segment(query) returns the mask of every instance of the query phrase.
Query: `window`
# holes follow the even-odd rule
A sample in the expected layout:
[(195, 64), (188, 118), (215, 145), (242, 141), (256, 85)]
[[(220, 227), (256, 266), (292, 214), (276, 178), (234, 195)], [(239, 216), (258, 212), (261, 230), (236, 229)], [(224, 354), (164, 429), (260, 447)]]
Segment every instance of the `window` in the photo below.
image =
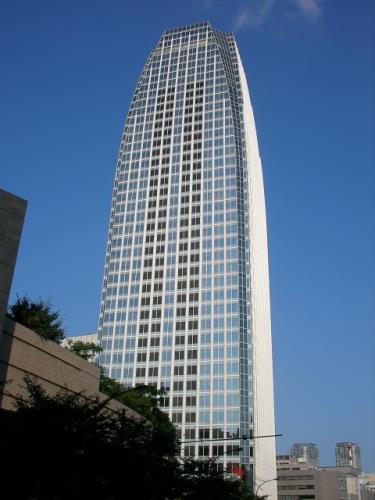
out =
[(188, 423), (195, 423), (196, 421), (196, 413), (192, 412), (186, 412), (185, 415), (185, 422)]
[(137, 368), (136, 371), (136, 377), (145, 377), (145, 375), (146, 369), (144, 368)]
[(198, 452), (199, 456), (209, 456), (209, 446), (199, 446), (198, 448)]
[(186, 390), (196, 390), (197, 384), (198, 383), (194, 380), (188, 380), (186, 384)]
[(150, 377), (157, 377), (158, 375), (158, 367), (150, 367), (148, 371), (149, 378)]
[(174, 369), (174, 375), (178, 376), (180, 375), (184, 375), (184, 366), (175, 366)]
[(183, 391), (183, 381), (176, 381), (173, 383), (173, 387), (174, 391)]

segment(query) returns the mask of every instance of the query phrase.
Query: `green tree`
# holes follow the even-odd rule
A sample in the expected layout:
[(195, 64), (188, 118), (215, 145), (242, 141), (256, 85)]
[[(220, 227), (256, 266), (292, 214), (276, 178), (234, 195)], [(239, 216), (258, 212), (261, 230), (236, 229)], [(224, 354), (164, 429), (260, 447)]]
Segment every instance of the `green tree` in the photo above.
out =
[(183, 483), (182, 488), (184, 492), (183, 496), (184, 500), (255, 500), (260, 498), (251, 493), (245, 482), (238, 477), (228, 474), (217, 466), (217, 457), (205, 459), (206, 460), (185, 459), (180, 467), (180, 472)]
[(65, 338), (64, 331), (60, 317), (60, 313), (53, 310), (51, 304), (40, 299), (36, 302), (32, 301), (26, 296), (22, 297), (18, 297), (15, 303), (8, 308), (8, 316), (15, 321), (25, 326), (45, 338), (59, 343)]
[[(180, 493), (180, 498), (186, 500), (261, 500), (265, 497), (260, 497), (251, 492), (243, 480), (238, 477), (217, 468), (217, 457), (202, 460), (189, 459), (180, 460), (178, 469), (173, 478), (176, 483), (174, 491)], [(160, 450), (168, 450), (168, 455), (180, 456), (180, 444), (177, 439), (175, 427), (164, 412), (158, 407), (167, 395), (163, 391), (157, 390), (153, 387), (144, 385), (132, 388), (127, 388), (120, 383), (102, 374), (100, 389), (104, 393), (126, 405), (144, 416), (152, 423), (154, 430), (154, 444), (158, 446)]]
[[(48, 395), (43, 388), (29, 379), (25, 379), (30, 397), (18, 398), (15, 412), (0, 411), (0, 448), (5, 459), (2, 464), (2, 490), (12, 492), (12, 497), (21, 500), (67, 500), (97, 498), (103, 500), (214, 500), (248, 500), (256, 498), (246, 491), (243, 481), (218, 470), (214, 459), (202, 461), (194, 460), (179, 461), (177, 455), (171, 455), (171, 444), (162, 439), (159, 422), (152, 410), (155, 406), (154, 395), (149, 396), (149, 388), (143, 387), (125, 391), (127, 395), (140, 400), (145, 396), (147, 403), (138, 404), (153, 417), (153, 422), (143, 418), (132, 418), (127, 411), (114, 411), (110, 409), (109, 398), (103, 401), (89, 399), (82, 394), (74, 394), (64, 389), (55, 395)], [(176, 439), (174, 445), (176, 450), (178, 444)]]
[(115, 412), (108, 407), (108, 400), (99, 402), (64, 390), (51, 397), (38, 384), (25, 380), (30, 394), (28, 399), (18, 398), (16, 411), (1, 415), (0, 446), (7, 459), (2, 471), (3, 491), (12, 491), (12, 499), (55, 500), (97, 498), (104, 500), (130, 499), (159, 500), (181, 498), (176, 489), (178, 473), (178, 461), (168, 457), (168, 449), (163, 447), (152, 424), (143, 418), (133, 419), (125, 411)]
[(94, 342), (85, 342), (77, 340), (76, 341), (72, 339), (67, 342), (68, 346), (68, 350), (69, 350), (82, 358), (86, 360), (92, 360), (96, 354), (101, 352), (102, 348)]
[(112, 398), (117, 400), (142, 415), (153, 425), (155, 434), (155, 442), (159, 442), (160, 447), (164, 447), (164, 451), (171, 456), (178, 454), (179, 448), (177, 437), (176, 429), (165, 412), (159, 408), (159, 402), (164, 399), (165, 395), (164, 391), (158, 390), (151, 386), (143, 385), (132, 388), (128, 388), (118, 382), (103, 375), (100, 384), (100, 390)]

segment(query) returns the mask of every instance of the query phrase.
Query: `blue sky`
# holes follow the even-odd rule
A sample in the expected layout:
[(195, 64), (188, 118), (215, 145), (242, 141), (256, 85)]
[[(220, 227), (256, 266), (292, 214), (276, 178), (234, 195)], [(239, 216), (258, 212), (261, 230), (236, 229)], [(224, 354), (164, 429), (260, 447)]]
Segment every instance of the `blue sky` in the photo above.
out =
[(248, 78), (254, 108), (263, 163), (268, 212), (277, 424), (279, 452), (287, 452), (294, 441), (309, 441), (318, 443), (322, 465), (334, 465), (334, 443), (349, 440), (361, 444), (365, 471), (375, 471), (375, 342), (374, 338), (375, 312), (374, 220), (375, 206), (375, 93), (375, 2), (371, 0), (200, 0), (182, 1), (66, 0), (0, 0), (0, 187), (27, 199), (29, 203), (12, 290), (11, 301), (18, 294), (51, 301), (62, 313), (68, 336), (96, 330), (114, 170), (122, 128), (134, 87), (147, 57), (164, 29), (207, 19), (221, 31), (234, 31)]

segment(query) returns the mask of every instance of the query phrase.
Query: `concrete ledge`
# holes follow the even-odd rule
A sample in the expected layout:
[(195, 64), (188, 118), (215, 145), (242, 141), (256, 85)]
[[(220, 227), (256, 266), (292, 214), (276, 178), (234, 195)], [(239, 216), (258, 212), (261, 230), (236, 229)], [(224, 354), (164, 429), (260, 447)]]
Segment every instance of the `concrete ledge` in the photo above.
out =
[[(79, 393), (86, 398), (103, 401), (108, 397), (99, 391), (100, 377), (100, 368), (85, 360), (56, 343), (52, 341), (45, 339), (31, 330), (11, 320), (6, 317), (3, 333), (0, 342), (0, 408), (8, 410), (15, 410), (15, 397), (28, 395), (24, 380), (25, 376), (29, 376), (46, 389), (47, 393), (53, 395), (63, 388), (75, 393)], [(115, 400), (110, 400), (107, 407), (114, 411), (119, 412), (125, 409), (128, 415), (134, 418), (142, 418), (139, 414)]]

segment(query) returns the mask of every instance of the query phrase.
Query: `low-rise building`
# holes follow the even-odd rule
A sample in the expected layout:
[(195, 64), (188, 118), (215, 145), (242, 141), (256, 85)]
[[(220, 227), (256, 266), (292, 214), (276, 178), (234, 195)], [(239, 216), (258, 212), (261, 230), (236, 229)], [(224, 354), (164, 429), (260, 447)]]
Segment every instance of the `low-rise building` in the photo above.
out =
[[(66, 389), (74, 393), (81, 393), (84, 397), (102, 399), (107, 397), (99, 391), (100, 378), (101, 372), (100, 367), (90, 363), (56, 343), (42, 337), (26, 327), (6, 318), (4, 324), (3, 334), (0, 340), (0, 408), (6, 410), (14, 410), (17, 395), (24, 397), (28, 396), (24, 377), (29, 376), (44, 388), (50, 394), (56, 394), (59, 390)], [(126, 408), (127, 413), (135, 418), (140, 418), (137, 413), (114, 400), (109, 405), (114, 410), (120, 410)]]
[(12, 281), (24, 220), (27, 205), (27, 201), (0, 188), (0, 337), (2, 336), (3, 324), (7, 309), (10, 290), (11, 290)]
[(93, 343), (97, 345), (98, 345), (98, 334), (96, 333), (89, 333), (85, 334), (76, 336), (70, 336), (65, 338), (61, 343), (62, 347), (66, 347), (72, 342), (76, 342)]
[(375, 473), (362, 473), (359, 477), (360, 488), (361, 494), (361, 500), (375, 500)]
[(290, 454), (285, 454), (283, 455), (277, 455), (276, 458), (277, 470), (282, 469), (294, 469), (298, 470), (302, 468), (310, 468), (312, 467), (304, 462), (295, 462), (291, 456)]
[[(96, 333), (87, 333), (89, 334), (85, 334), (77, 336), (72, 336), (64, 338), (60, 345), (65, 348), (69, 349), (71, 345), (77, 342), (80, 342), (93, 344), (97, 345), (99, 344), (98, 339), (98, 334)], [(94, 355), (87, 360), (91, 363), (96, 363), (97, 359), (97, 355)]]
[(55, 342), (47, 340), (24, 326), (6, 318), (0, 346), (0, 376), (1, 384), (0, 407), (4, 409), (14, 409), (15, 396), (26, 396), (24, 377), (28, 375), (38, 381), (49, 393), (53, 394), (64, 388), (76, 393), (83, 391), (91, 394), (99, 392), (100, 369), (65, 349)]
[(361, 500), (359, 483), (358, 478), (360, 471), (352, 467), (308, 467), (304, 466), (298, 467), (298, 464), (293, 463), (290, 469), (284, 467), (278, 468), (278, 500)]

